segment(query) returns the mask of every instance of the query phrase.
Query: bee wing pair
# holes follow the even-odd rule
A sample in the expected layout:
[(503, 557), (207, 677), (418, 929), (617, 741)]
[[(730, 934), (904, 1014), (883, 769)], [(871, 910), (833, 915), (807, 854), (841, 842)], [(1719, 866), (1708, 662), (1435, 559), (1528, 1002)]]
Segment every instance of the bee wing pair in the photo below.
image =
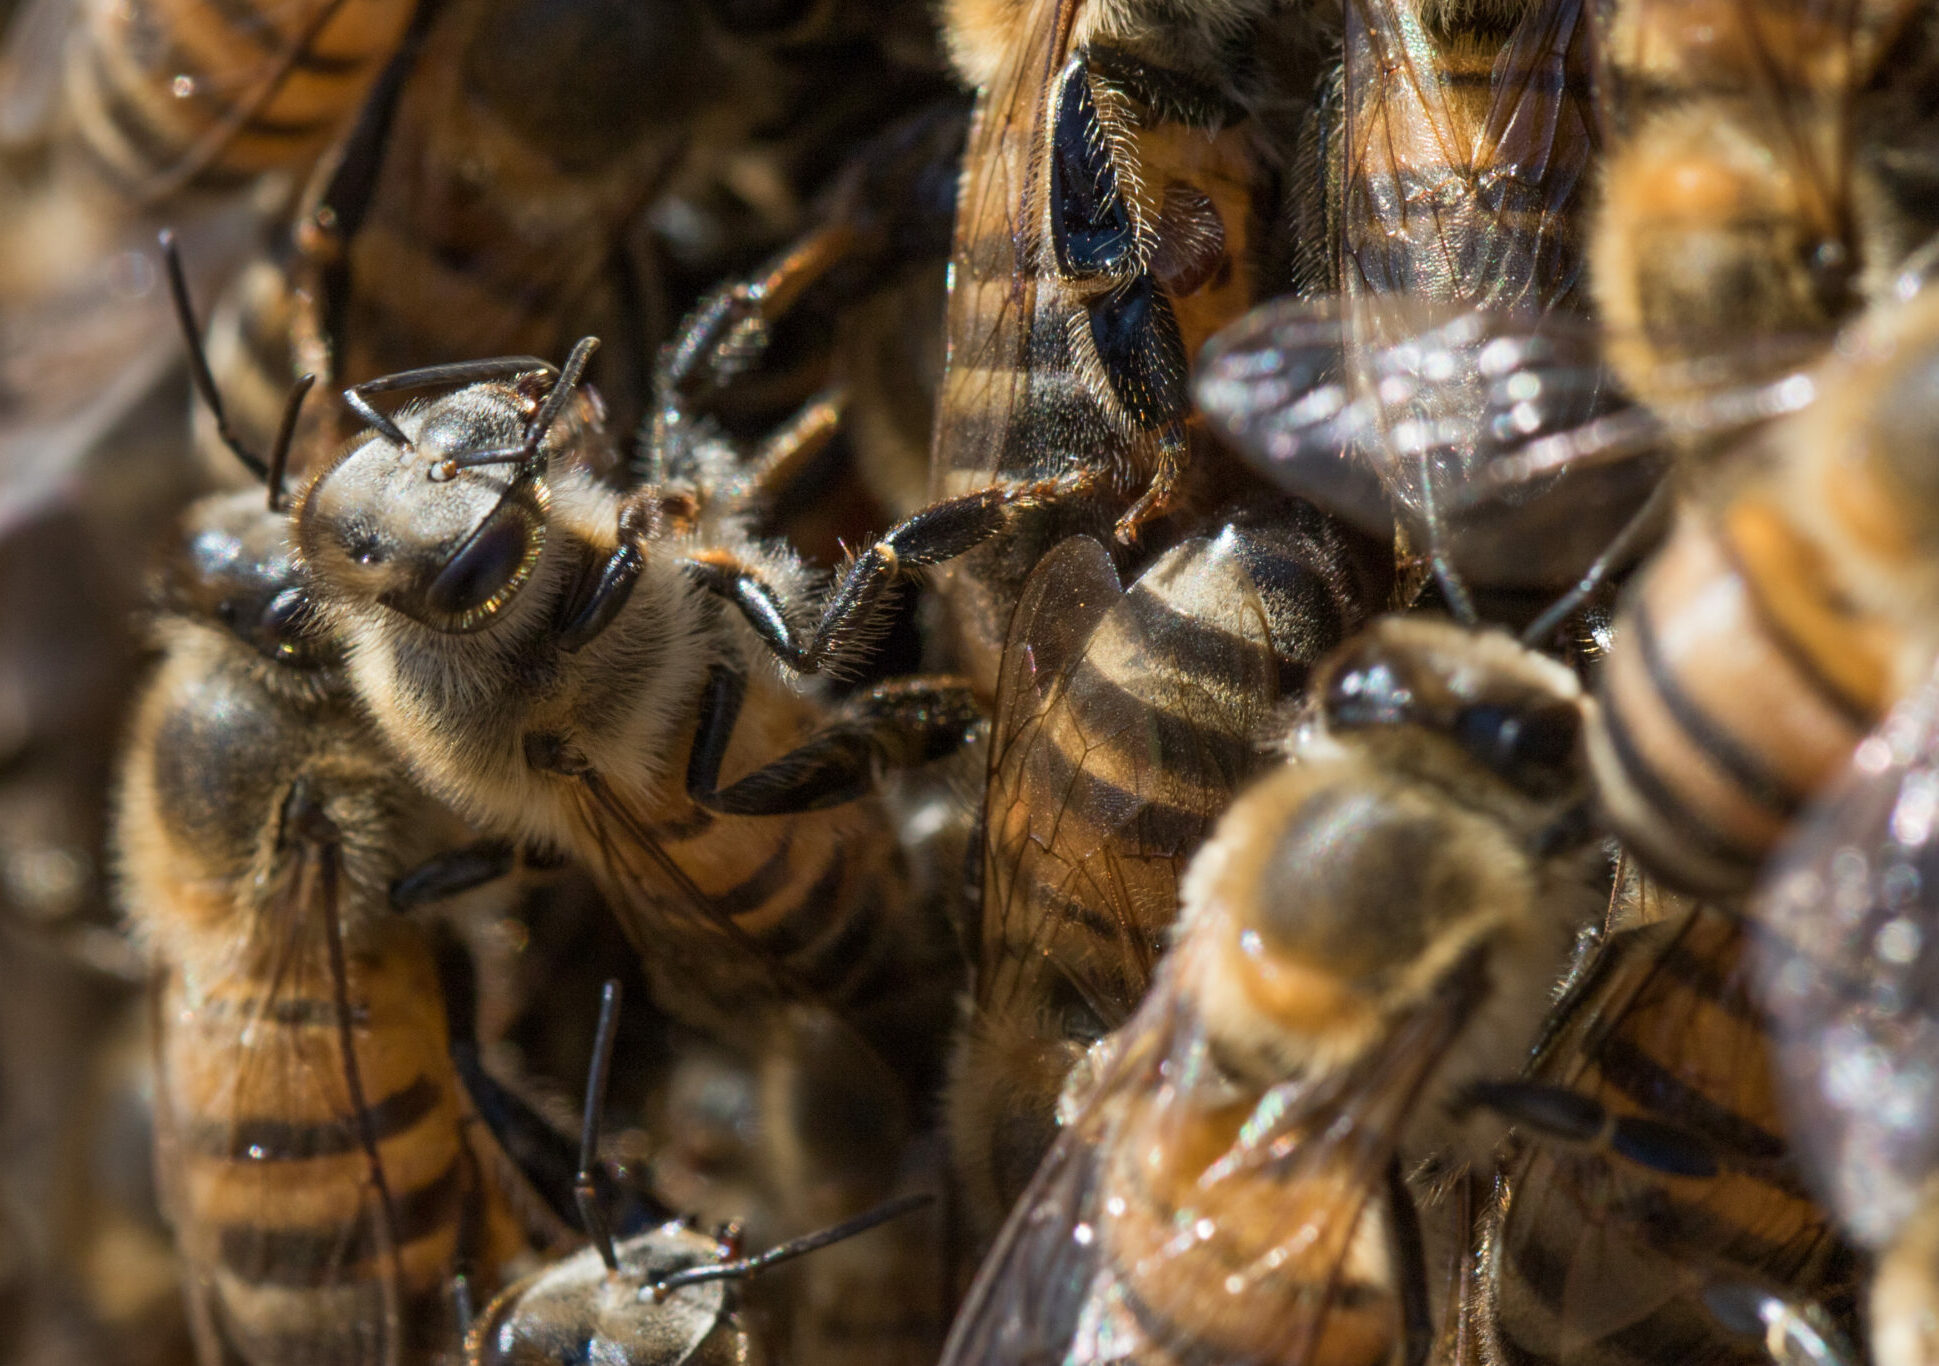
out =
[(1882, 1246), (1917, 1205), (1923, 1185), (1939, 1167), (1939, 1087), (1934, 1086), (1934, 1059), (1939, 1056), (1939, 717), (1939, 674), (1896, 707), (1884, 725), (1860, 745), (1844, 777), (1820, 797), (1773, 863), (1756, 897), (1760, 925), (1759, 988), (1774, 1023), (1779, 1073), (1801, 1155), (1827, 1200), (1863, 1244)]
[[(1192, 540), (1171, 551), (1127, 592), (1101, 544), (1081, 536), (1062, 543), (1039, 563), (1018, 604), (1000, 673), (986, 813), (989, 864), (978, 985), (979, 1007), (1001, 1011), (1028, 994), (1031, 972), (1061, 971), (1104, 1029), (1116, 1028), (1142, 996), (1177, 904), (1177, 877), (1233, 793), (1260, 761), (1254, 738), (1277, 696), (1273, 642), (1256, 586), (1224, 541)], [(1190, 592), (1190, 616), (1174, 595)]]
[[(439, 1216), (385, 1162), (422, 1111), (423, 1086), (376, 1098), (366, 1087), (384, 1082), (359, 1068), (378, 1056), (356, 1015), (370, 1003), (351, 1000), (340, 951), (319, 940), (337, 936), (340, 846), (303, 839), (270, 902), (275, 955), (266, 972), (208, 973), (189, 995), (178, 978), (164, 985), (157, 1037), (158, 1162), (164, 1198), (184, 1257), (197, 1358), (207, 1366), (234, 1359), (223, 1343), (236, 1344), (250, 1360), (353, 1361), (363, 1366), (397, 1366), (407, 1352), (404, 1260), (415, 1216)], [(346, 1322), (356, 1349), (346, 1358)], [(388, 965), (371, 965), (371, 979), (389, 971)]]
[(1449, 95), (1467, 73), (1450, 68), (1462, 58), (1434, 52), (1416, 7), (1401, 0), (1351, 0), (1346, 13), (1345, 60), (1346, 141), (1340, 275), (1344, 292), (1355, 297), (1440, 299), (1545, 312), (1573, 292), (1580, 268), (1572, 226), (1599, 138), (1587, 84), (1589, 26), (1582, 22), (1582, 0), (1555, 0), (1525, 6), (1509, 40), (1492, 59), (1488, 98), (1478, 123), (1465, 118)]
[(1385, 1186), (1405, 1119), (1474, 998), (1475, 975), (1457, 972), (1350, 1067), (1289, 1080), (1261, 1092), (1233, 1086), (1215, 1057), (1178, 959), (1193, 950), (1187, 938), (1165, 964), (1076, 1117), (1061, 1132), (978, 1273), (944, 1350), (943, 1366), (1060, 1361), (1076, 1366), (1132, 1359), (1361, 1363), (1385, 1362), (1400, 1334), (1400, 1310), (1379, 1230), (1363, 1220)]

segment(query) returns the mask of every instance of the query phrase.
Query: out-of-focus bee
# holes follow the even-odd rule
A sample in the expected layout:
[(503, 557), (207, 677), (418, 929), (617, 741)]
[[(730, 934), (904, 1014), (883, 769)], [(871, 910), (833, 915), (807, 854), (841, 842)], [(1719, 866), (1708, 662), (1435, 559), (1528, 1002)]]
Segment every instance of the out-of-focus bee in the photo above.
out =
[[(885, 684), (834, 708), (793, 688), (767, 659), (759, 631), (786, 628), (806, 590), (806, 572), (784, 549), (752, 540), (741, 518), (779, 448), (746, 465), (721, 443), (689, 438), (660, 451), (665, 477), (617, 494), (591, 473), (606, 442), (596, 397), (578, 383), (592, 344), (581, 343), (562, 372), (529, 358), (462, 364), (389, 378), (350, 392), (372, 427), (306, 487), (294, 511), (295, 538), (326, 619), (349, 651), (349, 677), (380, 729), (429, 786), (495, 833), (574, 852), (594, 875), (634, 940), (658, 1000), (694, 1023), (759, 1050), (780, 1000), (833, 1004), (914, 1081), (922, 1078), (949, 1007), (948, 945), (899, 890), (903, 877), (894, 830), (870, 793), (876, 767), (916, 764), (959, 748), (978, 713), (958, 684)], [(369, 405), (368, 393), (472, 380), (460, 391), (387, 417)], [(827, 427), (815, 409), (787, 432), (787, 448)]]
[(1603, 706), (1590, 740), (1603, 805), (1619, 835), (1658, 874), (1689, 888), (1732, 890), (1747, 885), (1813, 793), (1834, 775), (1895, 699), (1918, 687), (1939, 642), (1939, 582), (1931, 548), (1939, 514), (1922, 456), (1935, 436), (1930, 391), (1939, 357), (1939, 292), (1904, 282), (1910, 296), (1875, 305), (1844, 337), (1818, 373), (1783, 382), (1816, 399), (1743, 445), (1706, 496), (1688, 499), (1672, 536), (1630, 591), (1602, 679)]
[(1800, 1304), (1843, 1292), (1850, 1267), (1827, 1212), (1808, 1194), (1795, 1164), (1772, 1070), (1766, 1020), (1751, 994), (1746, 950), (1753, 929), (1734, 911), (1699, 902), (1671, 918), (1616, 932), (1560, 1005), (1526, 1080), (1478, 1088), (1520, 1123), (1526, 1142), (1508, 1167), (1499, 1222), (1490, 1237), (1481, 1314), (1492, 1360), (1599, 1363), (1766, 1361), (1762, 1327), (1751, 1337), (1724, 1331), (1708, 1300), (1721, 1286), (1756, 1285)]
[(1223, 495), (1214, 472), (1191, 472), (1211, 450), (1190, 418), (1185, 378), (1201, 342), (1262, 296), (1269, 232), (1299, 102), (1318, 64), (1308, 7), (1276, 0), (1231, 0), (1190, 8), (1104, 0), (1032, 0), (1018, 5), (956, 0), (944, 9), (944, 26), (958, 72), (980, 92), (958, 206), (946, 331), (947, 359), (932, 458), (931, 497), (967, 498), (993, 486), (1067, 480), (1067, 508), (1039, 511), (946, 576), (969, 669), (982, 687), (992, 687), (1011, 608), (1036, 558), (1071, 532), (1103, 533), (1115, 515), (1119, 540), (1201, 492)]
[(1308, 668), (1379, 607), (1384, 560), (1303, 504), (1284, 504), (1256, 511), (1169, 550), (1125, 590), (1098, 542), (1077, 537), (1047, 555), (1027, 583), (1012, 625), (999, 687), (984, 815), (986, 848), (974, 1012), (959, 1046), (950, 1104), (955, 1159), (975, 1214), (992, 1227), (1014, 1203), (1055, 1135), (1056, 1098), (1085, 1049), (1126, 1022), (1142, 998), (1178, 905), (1178, 877), (1235, 791), (1267, 760), (1256, 739), (1275, 704), (1302, 694)]
[(1316, 670), (1311, 714), (1290, 740), (1292, 760), (1240, 796), (1187, 871), (1177, 937), (1140, 1012), (1109, 1044), (1110, 1057), (1007, 1224), (958, 1321), (945, 1363), (1060, 1360), (1386, 1362), (1404, 1339), (1410, 1360), (1423, 1360), (1430, 1331), (1412, 1206), (1398, 1164), (1481, 1137), (1457, 1130), (1440, 1102), (1450, 1087), (1519, 1062), (1596, 901), (1583, 874), (1581, 691), (1569, 671), (1500, 637), (1425, 618), (1388, 618), (1349, 642)]
[[(1872, 1359), (1882, 1366), (1923, 1366), (1939, 1358), (1939, 1114), (1933, 1081), (1939, 1042), (1939, 931), (1935, 930), (1934, 792), (1939, 790), (1939, 681), (1929, 678), (1896, 707), (1887, 722), (1859, 746), (1850, 765), (1779, 854), (1758, 897), (1760, 1000), (1774, 1022), (1779, 1076), (1807, 1171), (1854, 1241), (1879, 1255), (1868, 1304)], [(1930, 408), (1930, 357), (1921, 393)]]
[(510, 1285), (468, 1329), (465, 1360), (472, 1366), (536, 1366), (540, 1363), (610, 1362), (617, 1366), (759, 1366), (771, 1357), (766, 1331), (743, 1318), (733, 1284), (765, 1269), (857, 1235), (929, 1202), (930, 1196), (904, 1198), (851, 1221), (744, 1258), (737, 1226), (711, 1237), (686, 1220), (671, 1220), (615, 1242), (596, 1181), (600, 1123), (618, 1008), (617, 983), (609, 983), (605, 994), (584, 1107), (577, 1192), (592, 1244)]
[(1774, 377), (1829, 342), (1838, 325), (1866, 299), (1882, 297), (1900, 260), (1939, 225), (1929, 190), (1935, 169), (1930, 84), (1934, 57), (1931, 7), (1923, 0), (1606, 0), (1601, 9), (1599, 94), (1616, 132), (1591, 233), (1591, 285), (1615, 370), (1630, 393), (1665, 412), (1718, 387)]
[[(723, 274), (743, 270), (800, 229), (807, 188), (831, 171), (838, 135), (876, 126), (940, 90), (935, 73), (896, 64), (885, 52), (907, 20), (866, 27), (878, 7), (856, 0), (782, 14), (750, 29), (728, 8), (681, 0), (642, 6), (599, 0), (539, 4), (524, 0), (450, 0), (427, 13), (302, 207), (295, 240), (225, 313), (217, 360), (266, 377), (226, 387), (261, 399), (253, 408), (265, 438), (278, 395), (296, 370), (309, 370), (342, 387), (449, 358), (559, 353), (587, 332), (606, 339), (594, 377), (627, 432), (649, 411), (653, 356), (695, 296), (685, 274), (702, 270), (708, 287)], [(679, 218), (684, 234), (704, 236), (699, 205), (718, 181), (757, 205), (724, 241), (686, 246), (700, 261), (673, 260), (654, 224)], [(326, 451), (351, 433), (321, 411), (305, 444)], [(568, 79), (533, 81), (534, 70), (572, 73)]]

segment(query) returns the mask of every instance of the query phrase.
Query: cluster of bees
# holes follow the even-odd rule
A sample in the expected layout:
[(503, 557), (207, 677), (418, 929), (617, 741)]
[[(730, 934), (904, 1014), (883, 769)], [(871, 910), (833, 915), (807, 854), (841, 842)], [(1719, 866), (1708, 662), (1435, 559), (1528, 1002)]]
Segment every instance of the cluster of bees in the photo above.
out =
[(767, 0), (18, 0), (0, 66), (0, 1085), (0, 1299), (19, 1361), (272, 1366), (749, 1363), (1535, 1366), (1939, 1364), (1939, 288), (1939, 4), (1918, 0), (771, 0)]

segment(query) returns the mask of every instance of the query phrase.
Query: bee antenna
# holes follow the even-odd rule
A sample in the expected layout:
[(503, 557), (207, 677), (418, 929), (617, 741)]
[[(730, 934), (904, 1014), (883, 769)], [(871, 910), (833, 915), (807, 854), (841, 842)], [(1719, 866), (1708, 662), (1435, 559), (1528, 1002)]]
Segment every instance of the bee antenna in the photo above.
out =
[(163, 228), (158, 236), (176, 320), (185, 342), (194, 386), (215, 420), (219, 437), (227, 447), (257, 479), (268, 482), (270, 468), (243, 444), (230, 425), (207, 360), (200, 329), (193, 311), (176, 236), (172, 229)]
[(1538, 649), (1558, 627), (1583, 606), (1614, 570), (1624, 562), (1642, 538), (1655, 530), (1660, 514), (1670, 497), (1671, 481), (1661, 478), (1638, 509), (1583, 572), (1577, 582), (1537, 617), (1521, 635), (1521, 644)]
[(685, 1268), (652, 1283), (649, 1292), (657, 1301), (676, 1288), (718, 1280), (744, 1278), (778, 1264), (855, 1236), (933, 1203), (935, 1196), (926, 1192), (900, 1197), (847, 1221), (778, 1245), (754, 1256), (718, 1263)]
[(314, 373), (306, 373), (294, 383), (285, 401), (264, 479), (268, 490), (268, 507), (271, 512), (284, 511), (285, 476), (301, 405), (318, 378)]
[(596, 1175), (600, 1119), (603, 1112), (616, 1033), (616, 1023), (622, 994), (620, 981), (610, 978), (603, 986), (593, 1055), (588, 1076), (582, 1121), (579, 1167), (574, 1184), (574, 1193), (583, 1223), (609, 1273), (619, 1269), (610, 1227), (599, 1202)]
[(575, 344), (527, 431), (520, 454), (521, 467), (536, 466), (538, 449), (550, 427), (562, 412), (565, 404), (582, 381), (592, 356), (599, 346), (598, 337), (587, 336)]

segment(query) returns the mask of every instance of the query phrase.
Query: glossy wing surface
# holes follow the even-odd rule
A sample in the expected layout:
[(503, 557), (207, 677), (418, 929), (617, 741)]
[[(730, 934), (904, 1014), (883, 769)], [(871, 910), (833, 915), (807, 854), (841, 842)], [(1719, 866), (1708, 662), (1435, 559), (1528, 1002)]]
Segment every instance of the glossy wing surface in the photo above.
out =
[(1186, 861), (1260, 758), (1254, 737), (1277, 696), (1275, 656), (1259, 592), (1227, 542), (1195, 539), (1172, 549), (1122, 593), (1105, 550), (1089, 538), (1072, 538), (1045, 558), (1026, 585), (1005, 651), (986, 811), (988, 865), (978, 1004), (1001, 1011), (1042, 994), (1042, 974), (1062, 974), (1107, 1030), (1122, 1024), (1142, 996), (1177, 905), (1177, 881)]
[(1884, 726), (1861, 744), (1843, 778), (1823, 795), (1776, 858), (1757, 894), (1759, 991), (1774, 1020), (1781, 1081), (1797, 1144), (1821, 1190), (1862, 1242), (1876, 1246), (1887, 1240), (1915, 1205), (1922, 1183), (1939, 1165), (1939, 896), (1939, 680), (1930, 679), (1896, 708)]
[[(159, 1108), (170, 1130), (160, 1149), (172, 1166), (164, 1177), (190, 1290), (207, 1325), (251, 1359), (284, 1361), (296, 1366), (348, 1361), (363, 1366), (395, 1366), (404, 1350), (404, 1266), (414, 1237), (447, 1218), (459, 1191), (441, 1182), (415, 1190), (405, 1171), (415, 1163), (399, 1138), (422, 1101), (422, 1088), (403, 1087), (394, 1100), (367, 1038), (370, 984), (349, 985), (333, 971), (325, 920), (339, 915), (335, 846), (303, 848), (269, 902), (267, 931), (236, 951), (234, 962), (178, 969), (166, 990)], [(344, 1032), (357, 1039), (355, 1061), (346, 1063)]]
[(1361, 1218), (1386, 1174), (1404, 1118), (1442, 1055), (1470, 991), (1448, 989), (1404, 1019), (1358, 1063), (1340, 1073), (1293, 1080), (1261, 1091), (1236, 1082), (1216, 1061), (1202, 1021), (1180, 991), (1182, 944), (1117, 1042), (1115, 1054), (1080, 1112), (1060, 1136), (987, 1258), (945, 1347), (944, 1364), (1061, 1362), (1090, 1366), (1131, 1358), (1216, 1362), (1377, 1363), (1387, 1360), (1398, 1327), (1379, 1237)]
[[(1392, 300), (1335, 302), (1283, 299), (1258, 308), (1206, 347), (1195, 396), (1213, 427), (1268, 479), (1370, 532), (1382, 535), (1398, 521), (1420, 545), (1435, 518), (1455, 565), (1478, 582), (1511, 583), (1534, 569), (1588, 563), (1650, 493), (1667, 457), (1662, 425), (1635, 408), (1604, 413), (1610, 394), (1599, 337), (1590, 323), (1553, 311), (1535, 324), (1518, 314)], [(1370, 347), (1369, 308), (1406, 323), (1396, 340)]]

